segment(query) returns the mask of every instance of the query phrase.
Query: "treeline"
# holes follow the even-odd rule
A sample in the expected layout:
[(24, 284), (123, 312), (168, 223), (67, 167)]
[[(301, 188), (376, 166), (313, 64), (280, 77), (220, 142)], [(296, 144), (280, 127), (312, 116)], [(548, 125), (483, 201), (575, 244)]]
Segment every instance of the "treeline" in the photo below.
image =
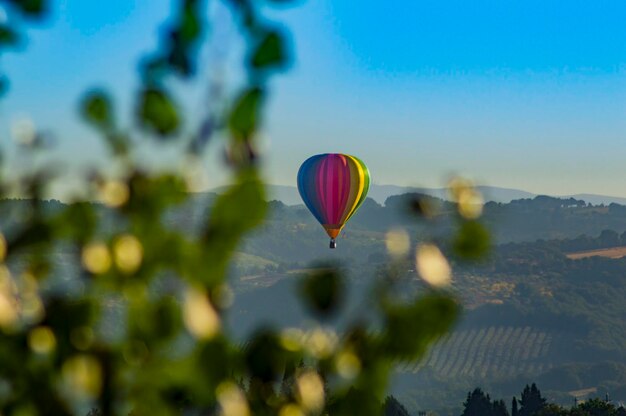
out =
[[(493, 242), (497, 245), (542, 240), (559, 252), (578, 251), (626, 245), (626, 207), (621, 205), (595, 206), (580, 200), (545, 197), (540, 196), (533, 199), (516, 200), (509, 203), (490, 202), (485, 204), (481, 221), (491, 233)], [(456, 230), (456, 209), (454, 203), (416, 193), (389, 197), (382, 206), (369, 198), (350, 221), (340, 238), (341, 249), (346, 258), (366, 258), (370, 255), (381, 256), (385, 252), (384, 235), (390, 228), (399, 227), (406, 229), (418, 241), (425, 235), (444, 240)], [(270, 215), (264, 227), (247, 240), (245, 247), (246, 252), (277, 261), (309, 261), (317, 256), (328, 254), (323, 245), (318, 244), (324, 233), (304, 206), (287, 206), (277, 201), (270, 203)]]
[(626, 230), (620, 234), (616, 231), (607, 229), (602, 231), (599, 236), (595, 238), (585, 235), (581, 235), (573, 239), (567, 239), (561, 240), (557, 243), (560, 249), (565, 253), (591, 250), (609, 248), (621, 246), (626, 246)]
[(580, 235), (574, 238), (570, 238), (546, 240), (540, 239), (533, 243), (510, 243), (501, 245), (499, 248), (501, 252), (513, 254), (514, 251), (518, 256), (520, 253), (520, 249), (533, 245), (540, 248), (544, 251), (555, 250), (563, 254), (568, 253), (573, 253), (582, 251), (597, 250), (616, 247), (626, 246), (626, 231), (619, 233), (613, 230), (602, 230), (597, 237), (586, 235)]
[(621, 277), (626, 269), (626, 262), (621, 259), (613, 259), (597, 256), (574, 260), (567, 258), (567, 253), (626, 246), (626, 232), (619, 233), (613, 230), (603, 230), (595, 237), (584, 235), (568, 239), (556, 239), (546, 240), (542, 239), (532, 242), (508, 243), (495, 246), (488, 259), (474, 265), (464, 265), (465, 269), (497, 274), (518, 275), (544, 275), (556, 273), (563, 276), (568, 276), (574, 279), (588, 277), (592, 275), (611, 278), (616, 276)]
[[(554, 403), (549, 403), (534, 382), (532, 385), (526, 385), (519, 398), (513, 397), (509, 408), (504, 400), (492, 400), (489, 394), (478, 388), (468, 393), (463, 405), (463, 410), (460, 416), (626, 416), (626, 410), (622, 405), (611, 402), (607, 396), (605, 399), (593, 398), (585, 401), (577, 402), (570, 409)], [(384, 416), (410, 416), (409, 412), (395, 398), (391, 397), (385, 402), (384, 411)], [(422, 411), (419, 416), (425, 415), (430, 416), (428, 412)]]
[[(580, 200), (539, 196), (532, 199), (523, 199), (505, 203), (489, 202), (485, 204), (481, 220), (491, 233), (496, 244), (542, 240), (560, 251), (570, 252), (626, 245), (626, 206), (616, 204), (595, 206)], [(344, 258), (367, 258), (370, 254), (384, 253), (384, 233), (395, 226), (405, 228), (418, 240), (424, 235), (439, 237), (449, 236), (456, 228), (454, 203), (433, 197), (419, 194), (406, 194), (389, 197), (383, 206), (368, 198), (352, 219), (342, 234), (340, 245)], [(242, 251), (277, 262), (306, 262), (329, 254), (324, 244), (319, 244), (326, 234), (304, 206), (289, 206), (274, 200), (269, 205), (269, 215), (263, 226), (246, 239)], [(167, 226), (192, 234), (198, 231), (198, 226), (210, 213), (215, 194), (195, 194), (184, 203), (169, 210), (162, 220)], [(5, 230), (20, 226), (29, 215), (31, 202), (27, 200), (0, 200), (0, 224)], [(101, 228), (107, 229), (119, 226), (119, 219), (111, 210), (100, 204), (94, 204), (102, 221)], [(59, 211), (66, 204), (53, 200), (43, 203), (44, 212), (51, 213)], [(415, 221), (426, 217), (429, 221)]]
[[(543, 196), (538, 196), (532, 199), (522, 199), (504, 203), (489, 202), (485, 204), (481, 219), (493, 234), (494, 242), (499, 243), (557, 239), (575, 239), (581, 235), (598, 235), (603, 229), (626, 231), (626, 206), (615, 204), (605, 205), (595, 205), (571, 198), (566, 199)], [(419, 206), (433, 207), (435, 227), (444, 232), (453, 226), (455, 208), (453, 203), (429, 196), (417, 194), (406, 194), (387, 198), (383, 207), (373, 203), (362, 207), (352, 220), (353, 225), (374, 230), (391, 226), (410, 226), (409, 214), (416, 211), (409, 208), (416, 206), (416, 201), (424, 202)]]
[(549, 403), (534, 383), (530, 385), (526, 385), (519, 398), (513, 397), (511, 403), (510, 412), (503, 400), (496, 400), (492, 401), (488, 394), (478, 388), (468, 394), (467, 398), (463, 405), (463, 412), (460, 416), (626, 416), (626, 409), (611, 402), (607, 398), (603, 400), (596, 398), (579, 403), (570, 408), (566, 408), (557, 404)]

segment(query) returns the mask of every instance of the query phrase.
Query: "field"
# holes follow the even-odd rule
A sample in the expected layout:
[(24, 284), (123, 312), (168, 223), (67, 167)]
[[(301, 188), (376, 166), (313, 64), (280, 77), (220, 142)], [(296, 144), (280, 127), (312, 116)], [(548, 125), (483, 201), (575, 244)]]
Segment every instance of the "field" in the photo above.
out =
[(507, 378), (514, 377), (520, 374), (538, 374), (549, 369), (554, 365), (552, 359), (557, 337), (553, 334), (535, 330), (529, 327), (490, 327), (486, 328), (457, 331), (435, 345), (428, 356), (418, 364), (404, 366), (400, 371), (416, 373), (428, 369), (438, 376), (444, 378), (472, 377)]
[(617, 259), (626, 256), (626, 247), (615, 247), (603, 249), (592, 250), (579, 252), (567, 253), (566, 255), (568, 258), (573, 260), (585, 258), (597, 256), (610, 258), (613, 259)]

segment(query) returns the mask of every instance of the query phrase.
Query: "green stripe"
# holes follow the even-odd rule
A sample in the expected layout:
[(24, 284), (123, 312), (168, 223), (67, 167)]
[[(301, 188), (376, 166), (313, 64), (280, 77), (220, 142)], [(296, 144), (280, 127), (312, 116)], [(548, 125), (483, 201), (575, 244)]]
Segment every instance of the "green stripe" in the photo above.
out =
[(369, 170), (362, 160), (354, 156), (351, 156), (359, 165), (363, 171), (363, 190), (361, 195), (357, 203), (352, 211), (348, 217), (347, 216), (346, 222), (352, 217), (366, 198), (370, 187), (371, 179)]

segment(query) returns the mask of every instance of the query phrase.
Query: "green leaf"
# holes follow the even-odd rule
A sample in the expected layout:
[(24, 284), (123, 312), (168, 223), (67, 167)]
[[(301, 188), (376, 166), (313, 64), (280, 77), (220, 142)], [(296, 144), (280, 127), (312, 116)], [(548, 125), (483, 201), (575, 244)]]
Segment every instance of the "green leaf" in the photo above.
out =
[(165, 296), (154, 302), (141, 302), (131, 305), (130, 312), (132, 315), (130, 320), (129, 331), (136, 339), (154, 342), (170, 340), (177, 335), (182, 327), (182, 322), (179, 305), (173, 297), (169, 296)]
[(9, 252), (11, 253), (30, 248), (34, 246), (49, 244), (53, 239), (53, 229), (41, 219), (30, 224), (11, 238), (8, 239)]
[(75, 349), (71, 342), (72, 332), (76, 329), (88, 327), (91, 325), (97, 316), (97, 311), (94, 303), (86, 298), (79, 298), (68, 300), (58, 297), (54, 297), (48, 301), (46, 308), (46, 315), (42, 324), (47, 325), (54, 329), (59, 344), (58, 347), (60, 353), (68, 353)]
[(187, 1), (181, 11), (181, 16), (179, 21), (175, 26), (170, 29), (168, 38), (169, 44), (167, 53), (166, 53), (168, 65), (184, 77), (188, 77), (194, 73), (194, 55), (197, 49), (196, 44), (199, 39), (202, 32), (202, 22), (200, 18), (201, 13), (198, 1)]
[(118, 155), (128, 153), (129, 138), (115, 130), (114, 112), (111, 97), (104, 91), (98, 90), (94, 90), (85, 95), (81, 102), (80, 109), (81, 114), (86, 121), (103, 133), (106, 140), (113, 153)]
[(426, 219), (431, 219), (436, 216), (440, 208), (437, 203), (437, 201), (435, 198), (423, 195), (419, 196), (415, 195), (409, 199), (409, 211), (418, 217)]
[(337, 270), (330, 268), (317, 270), (303, 279), (301, 286), (301, 292), (304, 300), (314, 313), (318, 314), (324, 317), (333, 314), (339, 307), (344, 297), (344, 287), (342, 279)]
[(182, 178), (175, 175), (165, 174), (154, 176), (150, 176), (141, 171), (137, 171), (128, 179), (128, 185), (130, 193), (128, 202), (122, 207), (122, 211), (127, 214), (135, 221), (135, 226), (149, 227), (149, 229), (154, 229), (154, 222), (159, 221), (164, 209), (182, 202), (185, 198), (185, 184)]
[(161, 136), (166, 136), (174, 134), (178, 130), (180, 122), (179, 116), (176, 107), (171, 99), (164, 90), (153, 88), (147, 88), (141, 93), (138, 114), (140, 123), (146, 128), (153, 131)]
[(266, 34), (252, 55), (251, 65), (256, 68), (264, 68), (272, 66), (277, 67), (283, 66), (287, 61), (283, 38), (277, 31), (271, 31)]
[(455, 301), (447, 296), (439, 294), (433, 294), (420, 298), (410, 304), (392, 304), (384, 305), (385, 325), (385, 331), (383, 337), (381, 353), (386, 355), (390, 358), (402, 360), (407, 359), (416, 359), (424, 354), (428, 345), (439, 337), (447, 332), (455, 321), (459, 311), (459, 307)]
[(251, 376), (264, 382), (276, 381), (284, 370), (287, 358), (286, 352), (281, 347), (277, 336), (273, 332), (266, 330), (260, 330), (252, 339), (246, 348), (245, 355), (245, 362)]
[(94, 210), (94, 205), (87, 202), (81, 202), (68, 205), (53, 222), (54, 225), (61, 235), (72, 238), (78, 242), (83, 244), (90, 240), (95, 232), (97, 225), (98, 219)]
[(249, 140), (258, 127), (259, 114), (264, 96), (264, 92), (259, 86), (245, 91), (239, 96), (234, 105), (229, 117), (229, 129), (234, 138), (240, 140)]
[(230, 377), (235, 369), (233, 357), (233, 352), (223, 338), (218, 337), (201, 345), (200, 347), (198, 360), (202, 367), (200, 368), (210, 368), (212, 371), (201, 371), (200, 375), (209, 386), (213, 387), (211, 393), (204, 392), (203, 395), (211, 394), (215, 391), (215, 387), (222, 381)]
[(181, 17), (180, 28), (181, 42), (187, 47), (200, 36), (202, 27), (199, 17), (199, 12), (193, 4), (187, 4)]
[(245, 233), (261, 223), (264, 218), (267, 207), (263, 186), (254, 170), (242, 171), (235, 184), (225, 193), (219, 196), (212, 209), (211, 216), (203, 237), (204, 245), (201, 256), (203, 265), (204, 281), (214, 281), (223, 277), (228, 263), (241, 239)]
[(1, 98), (7, 93), (10, 84), (8, 78), (2, 75), (0, 75), (0, 98)]
[(370, 390), (357, 387), (351, 387), (346, 394), (336, 398), (332, 398), (329, 404), (328, 415), (339, 416), (350, 416), (354, 415), (365, 416), (377, 416), (381, 415), (381, 398), (376, 397)]
[(491, 243), (489, 233), (481, 223), (477, 221), (464, 221), (459, 228), (458, 232), (453, 243), (453, 247), (456, 254), (460, 257), (468, 259), (478, 259), (485, 255), (489, 251)]
[(159, 323), (157, 326), (155, 336), (160, 339), (174, 338), (182, 327), (182, 322), (179, 305), (173, 296), (165, 296), (157, 302), (154, 314), (154, 320)]
[(19, 41), (19, 35), (11, 28), (5, 25), (0, 25), (0, 45), (6, 46), (7, 45), (16, 45)]
[(92, 91), (83, 98), (81, 105), (81, 113), (84, 119), (98, 128), (103, 129), (112, 127), (113, 123), (112, 106), (110, 98), (104, 91)]
[(46, 0), (11, 0), (12, 3), (17, 7), (24, 13), (28, 15), (34, 16), (38, 16), (44, 13), (46, 9)]

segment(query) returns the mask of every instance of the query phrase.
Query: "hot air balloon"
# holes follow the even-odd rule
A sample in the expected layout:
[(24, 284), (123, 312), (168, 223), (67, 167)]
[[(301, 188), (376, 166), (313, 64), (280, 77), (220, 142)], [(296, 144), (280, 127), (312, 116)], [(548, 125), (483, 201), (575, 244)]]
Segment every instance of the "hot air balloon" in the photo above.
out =
[(301, 165), (298, 174), (298, 190), (306, 206), (325, 229), (330, 238), (330, 248), (336, 248), (336, 239), (345, 224), (357, 210), (365, 199), (370, 185), (370, 174), (368, 169), (362, 161), (356, 157), (350, 155), (329, 153), (312, 156)]

